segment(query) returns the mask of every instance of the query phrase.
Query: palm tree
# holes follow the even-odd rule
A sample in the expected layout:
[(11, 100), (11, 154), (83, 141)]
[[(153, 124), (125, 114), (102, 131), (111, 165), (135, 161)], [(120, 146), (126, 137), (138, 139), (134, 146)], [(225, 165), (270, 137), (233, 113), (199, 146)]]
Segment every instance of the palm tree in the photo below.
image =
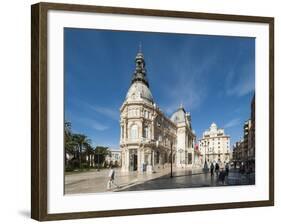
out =
[(82, 162), (82, 154), (86, 147), (85, 147), (88, 143), (90, 146), (91, 142), (91, 141), (86, 135), (82, 134), (73, 134), (73, 140), (77, 146), (78, 150), (77, 152), (78, 152), (79, 163), (79, 167), (81, 168)]
[(94, 149), (92, 145), (87, 143), (85, 145), (85, 150), (86, 154), (88, 157), (88, 169), (92, 163), (92, 156), (94, 153)]
[(64, 139), (65, 155), (65, 164), (67, 164), (67, 158), (66, 156), (68, 152), (70, 154), (73, 155), (75, 154), (76, 145), (75, 147), (75, 142), (73, 140), (73, 136), (71, 128), (71, 122), (66, 121), (64, 124)]
[(105, 157), (110, 154), (110, 150), (109, 152), (108, 147), (100, 146), (96, 146), (95, 150), (94, 151), (94, 156), (95, 154), (94, 161), (95, 159), (95, 164), (98, 164), (98, 171), (99, 169), (100, 164), (104, 162), (105, 161)]

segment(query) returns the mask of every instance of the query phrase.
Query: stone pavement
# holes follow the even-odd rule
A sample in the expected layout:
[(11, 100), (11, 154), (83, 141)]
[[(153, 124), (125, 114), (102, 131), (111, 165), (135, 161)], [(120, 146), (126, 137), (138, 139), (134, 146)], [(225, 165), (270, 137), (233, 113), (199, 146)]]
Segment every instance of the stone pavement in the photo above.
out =
[[(151, 174), (134, 172), (124, 173), (119, 169), (115, 169), (116, 174), (115, 177), (115, 182), (119, 187), (114, 187), (109, 191), (131, 191), (146, 190), (169, 189), (179, 188), (202, 187), (218, 186), (237, 185), (255, 184), (255, 174), (241, 174), (236, 170), (231, 170), (228, 177), (226, 178), (224, 183), (219, 182), (216, 176), (211, 177), (210, 173), (204, 174), (201, 168), (193, 169), (193, 170), (181, 168), (173, 168), (173, 178), (170, 178), (170, 168), (166, 168)], [(65, 194), (90, 193), (107, 192), (106, 188), (108, 179), (108, 169), (104, 170), (83, 172), (79, 173), (74, 173), (65, 175)]]
[(241, 174), (235, 170), (231, 170), (228, 177), (226, 177), (224, 183), (218, 180), (218, 178), (215, 173), (214, 176), (211, 176), (210, 173), (204, 173), (200, 172), (191, 174), (184, 172), (178, 171), (174, 172), (174, 177), (172, 178), (168, 175), (167, 175), (144, 182), (144, 183), (132, 186), (125, 189), (121, 189), (120, 191), (127, 191), (150, 190), (170, 189), (181, 188), (187, 188), (202, 187), (223, 186), (246, 185), (251, 185), (255, 184), (255, 173), (247, 174)]
[[(65, 194), (87, 193), (91, 193), (104, 192), (108, 190), (106, 188), (107, 186), (109, 169), (104, 169), (103, 170), (97, 171), (95, 170), (83, 172), (67, 174), (65, 176)], [(138, 173), (137, 171), (124, 173), (119, 169), (115, 169), (115, 182), (119, 187), (115, 187), (110, 191), (119, 191), (145, 182), (150, 180), (164, 176), (170, 176), (170, 167), (166, 167), (168, 168), (158, 170), (154, 173)], [(201, 172), (203, 169), (196, 169), (192, 171), (181, 168), (175, 169), (174, 167), (174, 171), (175, 170), (181, 169), (182, 174), (188, 174), (196, 172)]]

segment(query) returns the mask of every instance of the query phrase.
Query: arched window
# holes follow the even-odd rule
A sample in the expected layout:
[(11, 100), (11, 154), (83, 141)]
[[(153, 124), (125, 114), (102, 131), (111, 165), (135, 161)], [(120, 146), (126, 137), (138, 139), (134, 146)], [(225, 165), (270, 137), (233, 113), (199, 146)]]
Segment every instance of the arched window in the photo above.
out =
[(138, 137), (138, 126), (135, 124), (131, 126), (130, 133), (131, 139), (137, 139)]

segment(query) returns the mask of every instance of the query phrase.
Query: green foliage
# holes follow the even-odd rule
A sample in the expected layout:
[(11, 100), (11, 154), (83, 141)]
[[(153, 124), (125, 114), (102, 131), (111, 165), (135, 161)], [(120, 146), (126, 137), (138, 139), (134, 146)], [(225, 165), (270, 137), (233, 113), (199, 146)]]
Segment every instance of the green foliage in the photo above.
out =
[[(102, 146), (98, 146), (94, 148), (91, 143), (91, 139), (86, 136), (86, 135), (78, 133), (73, 133), (71, 127), (71, 123), (67, 121), (66, 121), (64, 125), (64, 129), (65, 163), (65, 171), (69, 171), (77, 169), (81, 170), (85, 169), (89, 169), (93, 161), (91, 161), (93, 154), (94, 156), (94, 162), (96, 163), (103, 164), (105, 160), (105, 156), (109, 154), (110, 153), (107, 147)], [(68, 153), (69, 157), (67, 159), (67, 155)]]
[(68, 167), (65, 167), (65, 171), (67, 172), (71, 172), (74, 171), (74, 168), (70, 166), (66, 166)]
[(108, 155), (110, 155), (110, 150), (109, 152), (108, 147), (98, 146), (97, 146), (94, 151), (94, 160), (95, 164), (99, 164), (100, 165), (104, 163), (105, 161), (105, 157)]

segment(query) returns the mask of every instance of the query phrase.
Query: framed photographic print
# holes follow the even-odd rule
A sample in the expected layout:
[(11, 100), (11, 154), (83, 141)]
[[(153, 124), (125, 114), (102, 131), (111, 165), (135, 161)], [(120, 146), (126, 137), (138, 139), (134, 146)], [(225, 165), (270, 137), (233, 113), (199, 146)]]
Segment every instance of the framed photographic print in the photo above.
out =
[(32, 4), (32, 66), (32, 170), (32, 218), (42, 221), (51, 220), (131, 215), (264, 206), (274, 206), (274, 18), (266, 17), (214, 14), (189, 12), (48, 3)]

